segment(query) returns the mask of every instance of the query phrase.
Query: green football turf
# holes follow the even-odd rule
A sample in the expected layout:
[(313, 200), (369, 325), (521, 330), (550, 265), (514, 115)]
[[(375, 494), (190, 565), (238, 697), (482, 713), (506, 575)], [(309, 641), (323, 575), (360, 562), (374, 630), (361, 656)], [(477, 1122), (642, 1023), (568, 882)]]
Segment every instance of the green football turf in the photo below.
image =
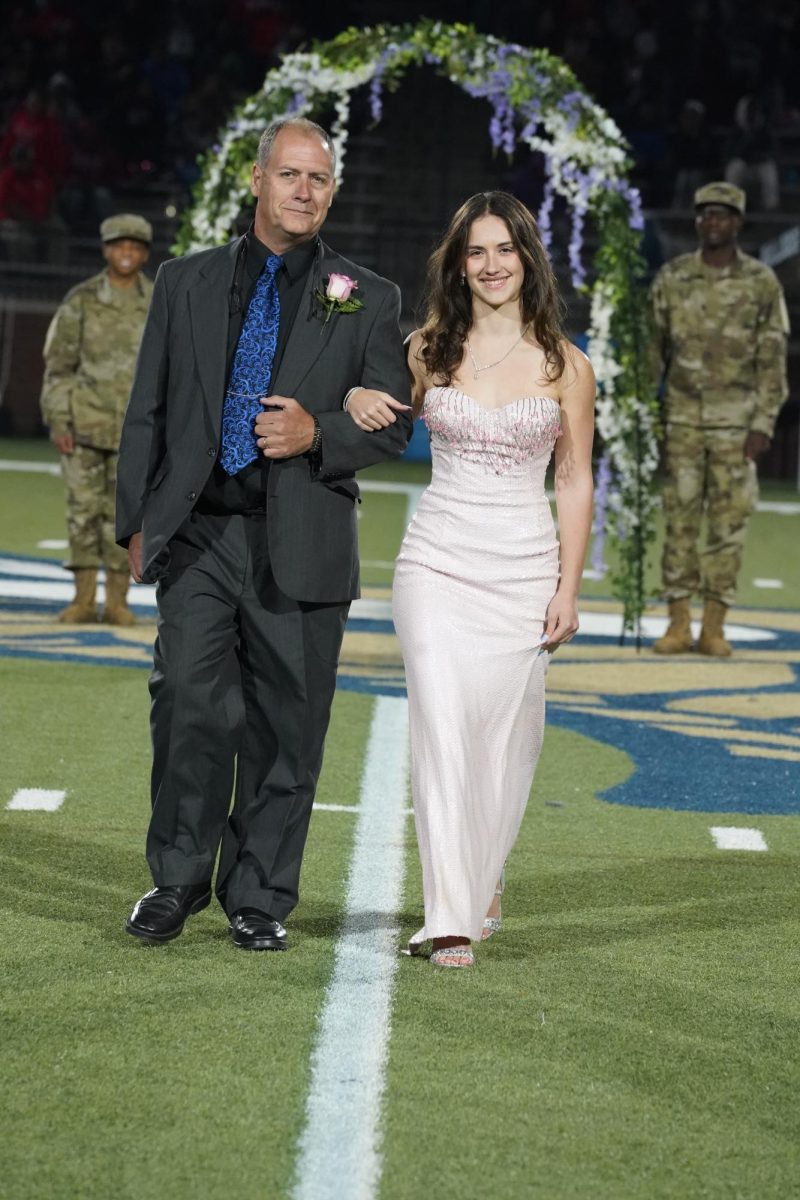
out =
[[(340, 918), (354, 819), (346, 814), (316, 813), (305, 863), (303, 906), (291, 924), (292, 953), (249, 955), (233, 949), (217, 902), (190, 922), (182, 939), (166, 947), (146, 948), (125, 933), (124, 922), (133, 900), (151, 885), (143, 855), (149, 764), (146, 671), (0, 660), (5, 751), (2, 772), (2, 973), (6, 991), (3, 1016), (4, 1076), (3, 1175), (0, 1193), (9, 1200), (226, 1197), (234, 1194), (257, 1197), (285, 1195), (304, 1109), (309, 1057)], [(337, 698), (320, 801), (356, 803), (363, 750), (372, 701), (352, 695)], [(4, 811), (16, 787), (67, 788), (65, 804), (57, 813)]]
[[(554, 726), (548, 729), (531, 802), (509, 866), (502, 932), (481, 949), (473, 972), (439, 972), (423, 961), (401, 959), (395, 984), (385, 1103), (381, 1200), (791, 1200), (800, 1177), (797, 1061), (800, 822), (790, 817), (739, 818), (606, 804), (596, 795), (628, 776), (632, 763), (621, 751)], [(0, 1118), (0, 1194), (6, 1200), (289, 1200), (310, 1072), (310, 1056), (341, 919), (355, 817), (320, 810), (312, 820), (300, 904), (290, 923), (291, 951), (284, 955), (246, 955), (232, 948), (217, 904), (189, 922), (184, 937), (166, 947), (141, 947), (122, 928), (130, 905), (150, 885), (143, 854), (149, 763), (146, 670), (0, 657), (0, 790), (3, 1097)], [(36, 548), (40, 539), (64, 536), (62, 491), (57, 477), (0, 471), (1, 552), (61, 558)], [(788, 608), (800, 582), (794, 554), (800, 518), (755, 514), (743, 574), (743, 603)], [(373, 703), (366, 695), (338, 692), (318, 800), (323, 803), (356, 804)], [(366, 492), (359, 529), (364, 561), (384, 562), (395, 554), (405, 514), (405, 497)], [(770, 845), (767, 853), (720, 852), (712, 846), (710, 824), (756, 824)], [(406, 936), (421, 925), (419, 866), (409, 817), (402, 927)], [(59, 812), (10, 812), (4, 807), (19, 787), (67, 788), (67, 799)], [(427, 467), (398, 464), (362, 473), (365, 478), (425, 483)], [(4, 443), (0, 457), (52, 462), (47, 443)], [(745, 581), (760, 575), (785, 579), (785, 592), (758, 591)], [(366, 584), (388, 585), (387, 568), (365, 567)], [(797, 499), (788, 488), (767, 498)]]
[[(405, 963), (397, 986), (390, 1072), (383, 1200), (429, 1195), (439, 1200), (504, 1196), (545, 1200), (635, 1200), (789, 1196), (798, 1165), (797, 1056), (800, 1010), (793, 964), (800, 933), (797, 878), (800, 828), (791, 818), (756, 818), (770, 846), (770, 854), (723, 854), (713, 850), (707, 826), (721, 821), (702, 814), (630, 810), (596, 802), (594, 792), (625, 777), (628, 762), (618, 750), (601, 753), (590, 740), (549, 729), (521, 836), (509, 862), (504, 927), (482, 951), (474, 973), (438, 972), (415, 960)], [(419, 884), (413, 867), (407, 892), (408, 930), (413, 928)]]
[[(757, 818), (770, 846), (769, 854), (721, 854), (712, 848), (705, 814), (641, 811), (599, 803), (594, 792), (624, 778), (630, 767), (623, 753), (555, 728), (549, 730), (528, 815), (509, 867), (505, 924), (471, 973), (437, 972), (424, 962), (403, 959), (397, 978), (387, 1093), (382, 1198), (597, 1197), (789, 1197), (797, 1143), (796, 1054), (800, 1008), (796, 988), (798, 823), (788, 818)], [(179, 942), (153, 950), (134, 943), (122, 930), (129, 903), (148, 885), (142, 852), (148, 762), (145, 671), (2, 660), (5, 798), (17, 786), (67, 787), (67, 801), (57, 814), (2, 811), (5, 1107), (4, 1195), (17, 1200), (161, 1196), (222, 1198), (234, 1191), (244, 1196), (287, 1197), (301, 1124), (315, 1024), (331, 967), (353, 826), (348, 814), (317, 812), (312, 823), (301, 904), (290, 926), (294, 947), (287, 955), (243, 955), (229, 946), (217, 907), (193, 919)], [(360, 695), (338, 694), (319, 800), (355, 804), (372, 700)], [(418, 868), (409, 820), (404, 933), (420, 924)]]

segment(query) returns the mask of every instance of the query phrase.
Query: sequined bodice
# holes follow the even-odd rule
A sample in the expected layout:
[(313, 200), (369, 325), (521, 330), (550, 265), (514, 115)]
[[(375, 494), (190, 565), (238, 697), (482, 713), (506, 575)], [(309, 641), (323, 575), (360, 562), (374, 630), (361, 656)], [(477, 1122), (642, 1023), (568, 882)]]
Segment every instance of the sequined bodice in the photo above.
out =
[(483, 464), (497, 474), (504, 474), (533, 459), (543, 457), (546, 462), (561, 431), (559, 404), (553, 397), (542, 395), (524, 396), (498, 408), (487, 409), (457, 387), (436, 386), (426, 392), (421, 415), (429, 430), (435, 466), (438, 454), (453, 455), (471, 462)]

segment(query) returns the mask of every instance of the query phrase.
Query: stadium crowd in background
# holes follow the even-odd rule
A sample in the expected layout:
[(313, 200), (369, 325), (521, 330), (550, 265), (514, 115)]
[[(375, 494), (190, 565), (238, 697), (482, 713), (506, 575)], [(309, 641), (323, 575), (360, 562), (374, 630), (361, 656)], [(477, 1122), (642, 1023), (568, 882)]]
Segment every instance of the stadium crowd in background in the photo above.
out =
[[(334, 8), (277, 0), (167, 0), (161, 4), (124, 0), (113, 6), (90, 0), (78, 5), (62, 0), (40, 0), (36, 4), (5, 3), (0, 70), (0, 221), (56, 222), (62, 228), (91, 230), (116, 207), (115, 191), (156, 179), (185, 192), (197, 176), (197, 155), (208, 148), (233, 105), (255, 89), (281, 53), (366, 20), (407, 21), (415, 16), (407, 4), (382, 3), (378, 16), (364, 4), (343, 2)], [(424, 10), (446, 21), (468, 21), (505, 39), (549, 48), (567, 61), (587, 89), (608, 109), (631, 141), (646, 205), (686, 204), (693, 188), (721, 175), (752, 190), (753, 208), (775, 209), (780, 201), (781, 177), (800, 184), (796, 163), (783, 163), (775, 132), (800, 130), (800, 93), (794, 64), (800, 56), (800, 14), (793, 0), (768, 0), (754, 7), (730, 0), (678, 0), (669, 6), (621, 0), (598, 6), (590, 0), (544, 0), (533, 9), (510, 0), (445, 0)], [(675, 182), (689, 172), (692, 179), (676, 191)]]

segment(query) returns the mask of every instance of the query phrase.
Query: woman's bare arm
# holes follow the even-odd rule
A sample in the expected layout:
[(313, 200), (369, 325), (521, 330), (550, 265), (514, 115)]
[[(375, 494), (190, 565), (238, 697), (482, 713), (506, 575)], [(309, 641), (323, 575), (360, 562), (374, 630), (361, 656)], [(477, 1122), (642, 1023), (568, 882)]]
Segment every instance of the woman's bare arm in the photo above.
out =
[(547, 647), (552, 648), (570, 638), (578, 628), (577, 602), (592, 520), (593, 484), (591, 455), (594, 429), (595, 376), (588, 358), (571, 345), (566, 347), (567, 364), (559, 389), (562, 432), (555, 446), (555, 490), (559, 527), (560, 555), (560, 578), (558, 588), (548, 608), (545, 632), (548, 638)]

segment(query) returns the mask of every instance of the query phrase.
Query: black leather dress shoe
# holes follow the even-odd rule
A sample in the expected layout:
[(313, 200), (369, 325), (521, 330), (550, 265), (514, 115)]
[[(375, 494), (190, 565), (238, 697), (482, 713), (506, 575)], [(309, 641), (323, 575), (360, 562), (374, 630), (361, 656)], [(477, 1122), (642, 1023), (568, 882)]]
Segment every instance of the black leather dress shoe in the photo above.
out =
[(211, 898), (211, 884), (208, 882), (196, 885), (172, 885), (156, 887), (139, 900), (133, 909), (126, 923), (126, 929), (131, 934), (151, 943), (163, 943), (178, 937), (182, 932), (188, 916), (199, 912), (209, 905)]
[(272, 918), (267, 914), (252, 908), (244, 908), (233, 914), (230, 924), (230, 931), (233, 942), (239, 948), (250, 950), (268, 950), (281, 951), (287, 949), (286, 931), (279, 921)]

